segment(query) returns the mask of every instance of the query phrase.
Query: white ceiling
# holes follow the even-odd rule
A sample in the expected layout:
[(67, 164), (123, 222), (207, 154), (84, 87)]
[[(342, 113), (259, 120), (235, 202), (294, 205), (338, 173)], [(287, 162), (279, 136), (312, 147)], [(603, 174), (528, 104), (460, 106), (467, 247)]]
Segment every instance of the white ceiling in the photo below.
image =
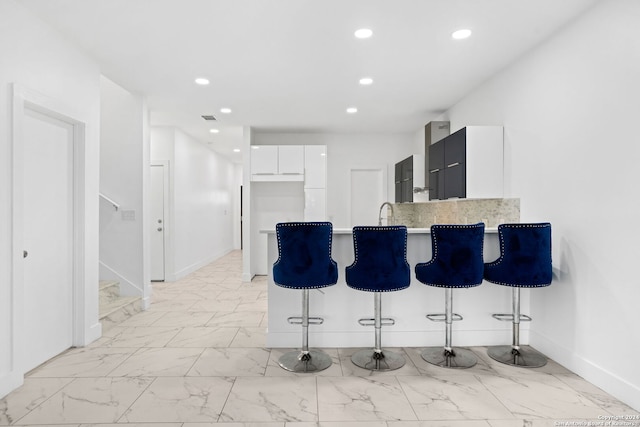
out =
[[(242, 143), (242, 125), (266, 132), (417, 132), (422, 126), (456, 103), (462, 96), (550, 36), (593, 4), (594, 0), (174, 0), (17, 0), (58, 30), (97, 61), (104, 75), (128, 90), (145, 95), (150, 108), (152, 125), (174, 125), (237, 163), (242, 156), (231, 151)], [(470, 28), (474, 34), (467, 40), (453, 40), (450, 33), (459, 28)], [(373, 37), (364, 41), (354, 38), (354, 30), (365, 27), (373, 29)], [(211, 83), (207, 86), (194, 85), (195, 77), (207, 77)], [(372, 77), (375, 83), (365, 87), (357, 83), (364, 76)], [(205, 122), (202, 114), (215, 114), (217, 122)], [(358, 114), (346, 114), (346, 107), (357, 106)], [(219, 113), (223, 106), (233, 109), (231, 114)], [(212, 126), (220, 130), (218, 134), (208, 132)]]

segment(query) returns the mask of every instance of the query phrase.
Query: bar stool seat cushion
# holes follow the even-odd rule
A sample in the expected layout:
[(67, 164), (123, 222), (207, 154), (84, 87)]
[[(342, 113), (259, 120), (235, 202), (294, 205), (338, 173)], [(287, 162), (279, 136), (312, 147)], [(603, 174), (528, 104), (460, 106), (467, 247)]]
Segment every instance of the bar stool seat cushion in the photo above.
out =
[(353, 232), (355, 258), (354, 263), (345, 269), (347, 285), (353, 289), (371, 292), (385, 292), (402, 290), (410, 286), (410, 267), (406, 259), (407, 230), (405, 226), (355, 226)]
[(483, 255), (484, 223), (470, 225), (435, 225), (431, 226), (432, 246), (432, 259), (425, 263), (418, 263), (415, 268), (416, 278), (421, 282), (429, 286), (451, 288), (462, 288), (478, 286), (482, 283), (484, 268)]
[(551, 238), (551, 223), (530, 223), (528, 224), (501, 224), (498, 228), (500, 240), (500, 258), (493, 262), (485, 264), (484, 271), (484, 278), (489, 282), (501, 285), (515, 287), (539, 287), (550, 286), (552, 279)]
[(289, 222), (276, 224), (276, 229), (278, 240), (279, 257), (273, 267), (273, 276), (275, 284), (282, 287), (296, 289), (310, 289), (327, 287), (337, 283), (338, 275), (338, 269), (337, 264), (331, 257), (332, 224), (328, 222)]

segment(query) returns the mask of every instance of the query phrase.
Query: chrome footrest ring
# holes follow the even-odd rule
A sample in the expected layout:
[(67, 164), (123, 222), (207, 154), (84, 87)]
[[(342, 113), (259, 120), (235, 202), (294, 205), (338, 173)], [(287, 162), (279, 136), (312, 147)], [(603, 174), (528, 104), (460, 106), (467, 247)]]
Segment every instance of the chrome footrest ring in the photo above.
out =
[[(446, 314), (444, 313), (438, 313), (434, 314), (427, 314), (426, 317), (427, 318), (432, 321), (437, 322), (445, 322), (446, 320)], [(458, 321), (463, 320), (463, 318), (460, 314), (454, 313), (452, 313), (452, 321)]]

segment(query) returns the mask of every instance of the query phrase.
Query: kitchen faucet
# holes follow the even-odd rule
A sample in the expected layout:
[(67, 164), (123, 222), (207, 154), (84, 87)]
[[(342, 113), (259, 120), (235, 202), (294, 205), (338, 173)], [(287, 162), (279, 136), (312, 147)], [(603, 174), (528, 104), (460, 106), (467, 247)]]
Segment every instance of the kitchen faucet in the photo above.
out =
[(393, 206), (392, 204), (388, 202), (384, 202), (380, 207), (379, 214), (379, 219), (378, 226), (382, 225), (382, 210), (386, 204), (391, 210), (391, 223), (387, 225), (395, 225), (395, 218)]

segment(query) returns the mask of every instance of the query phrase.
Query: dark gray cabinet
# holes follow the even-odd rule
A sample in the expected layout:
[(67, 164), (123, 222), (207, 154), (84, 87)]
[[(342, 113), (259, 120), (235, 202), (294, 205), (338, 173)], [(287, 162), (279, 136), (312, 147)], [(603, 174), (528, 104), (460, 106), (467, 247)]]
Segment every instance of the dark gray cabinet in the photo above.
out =
[(402, 162), (400, 162), (395, 164), (395, 173), (394, 177), (395, 189), (395, 203), (401, 203), (403, 198), (402, 187)]
[(439, 141), (429, 147), (429, 161), (428, 165), (429, 185), (429, 200), (443, 200), (453, 198), (486, 198), (503, 197), (503, 144), (502, 127), (494, 126), (472, 126), (463, 128)]
[(456, 198), (466, 198), (466, 128), (464, 128), (446, 138), (446, 142), (444, 145), (444, 195), (443, 199)]
[(414, 188), (418, 188), (422, 189), (424, 187), (425, 177), (424, 164), (425, 162), (423, 154), (415, 154), (395, 164), (395, 203), (413, 202), (414, 194)]
[(428, 168), (429, 180), (428, 178), (429, 186), (429, 200), (444, 198), (444, 165), (445, 161), (444, 156), (444, 143), (442, 140), (429, 146), (429, 159)]
[(430, 188), (430, 176), (429, 172), (432, 168), (429, 166), (430, 156), (429, 147), (444, 138), (450, 134), (450, 121), (430, 121), (425, 127), (425, 161), (424, 165), (426, 173), (425, 176), (425, 186)]
[(413, 202), (413, 156), (411, 156), (398, 163), (395, 166), (395, 203)]

